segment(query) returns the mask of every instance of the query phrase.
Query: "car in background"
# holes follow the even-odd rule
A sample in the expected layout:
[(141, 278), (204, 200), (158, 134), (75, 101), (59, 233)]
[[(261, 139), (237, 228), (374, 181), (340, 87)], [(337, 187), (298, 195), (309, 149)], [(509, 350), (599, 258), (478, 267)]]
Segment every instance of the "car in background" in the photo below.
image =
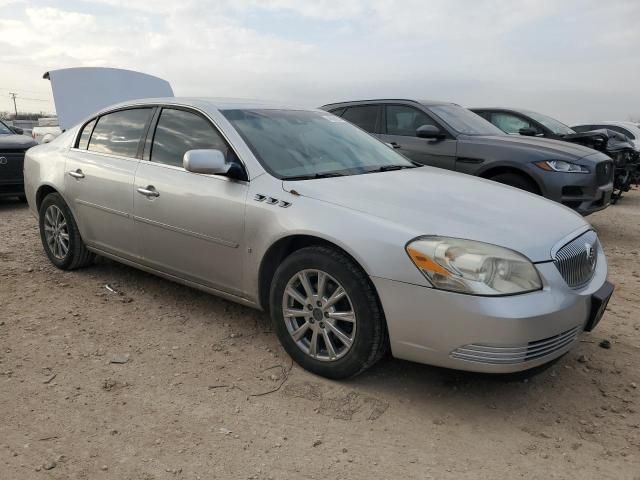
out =
[(91, 115), (50, 143), (29, 149), (25, 163), (26, 189), (29, 206), (38, 219), (44, 252), (57, 268), (68, 270), (90, 265), (95, 253), (270, 313), (274, 329), (287, 353), (305, 369), (330, 378), (348, 378), (372, 366), (389, 349), (398, 358), (463, 370), (501, 373), (527, 370), (560, 357), (578, 343), (582, 332), (591, 330), (602, 317), (614, 287), (607, 281), (607, 260), (596, 233), (581, 216), (542, 197), (474, 177), (415, 164), (359, 128), (325, 111), (261, 103), (173, 98), (127, 101)]
[(631, 139), (616, 129), (606, 127), (597, 129), (577, 131), (552, 117), (532, 111), (523, 109), (489, 108), (472, 108), (471, 110), (486, 119), (506, 133), (513, 135), (531, 136), (548, 138), (583, 145), (607, 154), (614, 161), (614, 191), (612, 195), (612, 203), (616, 202), (629, 189), (636, 170), (637, 153), (635, 145)]
[(326, 105), (321, 108), (355, 124), (389, 144), (392, 148), (418, 163), (475, 175), (541, 195), (565, 205), (584, 215), (606, 208), (609, 204), (613, 187), (612, 181), (613, 165), (606, 155), (585, 147), (546, 139), (509, 136), (486, 120), (472, 112), (456, 104), (445, 102), (398, 99), (373, 100), (343, 102)]
[(29, 136), (22, 134), (23, 130), (17, 127), (12, 127), (1, 121), (0, 122), (0, 197), (18, 197), (24, 199), (23, 162), (25, 153), (28, 149), (36, 144)]
[(595, 130), (608, 129), (619, 133), (627, 137), (633, 145), (637, 153), (640, 152), (640, 125), (633, 122), (619, 121), (601, 121), (599, 122), (593, 122), (582, 124), (578, 124), (571, 127), (575, 132), (582, 133)]
[(38, 125), (33, 127), (31, 136), (38, 144), (43, 143), (47, 143), (62, 133), (62, 130), (58, 124), (58, 119), (54, 117), (38, 118)]

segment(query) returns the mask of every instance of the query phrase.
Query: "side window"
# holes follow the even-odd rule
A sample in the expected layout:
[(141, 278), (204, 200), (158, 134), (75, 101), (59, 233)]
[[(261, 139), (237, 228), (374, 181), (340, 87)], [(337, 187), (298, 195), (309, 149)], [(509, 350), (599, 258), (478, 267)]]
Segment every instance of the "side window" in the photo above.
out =
[(96, 118), (85, 125), (79, 138), (77, 148), (84, 150), (86, 150), (88, 146), (90, 137), (96, 122)]
[(509, 113), (497, 112), (492, 114), (490, 122), (508, 134), (518, 134), (521, 129), (526, 128), (536, 128), (529, 122), (521, 117)]
[(143, 109), (131, 109), (113, 112), (105, 115), (99, 118), (90, 139), (88, 146), (88, 150), (96, 152), (104, 153), (134, 158), (136, 157), (140, 140), (144, 133), (145, 126), (148, 120), (152, 110), (148, 107)]
[(362, 106), (348, 107), (342, 117), (344, 119), (354, 124), (370, 133), (376, 133), (378, 129), (379, 106), (375, 105), (368, 105), (366, 106)]
[(420, 126), (429, 125), (438, 126), (431, 118), (424, 113), (412, 107), (397, 105), (391, 105), (386, 107), (386, 124), (387, 134), (391, 135), (416, 136), (416, 131)]
[(329, 110), (330, 113), (337, 116), (342, 116), (346, 108), (342, 107), (340, 108)]
[(217, 149), (223, 152), (228, 161), (235, 161), (230, 156), (233, 152), (219, 133), (205, 118), (197, 114), (182, 110), (167, 108), (163, 108), (154, 135), (151, 150), (150, 160), (153, 162), (182, 167), (184, 154), (189, 150), (198, 149)]
[(597, 126), (589, 125), (579, 125), (577, 126), (571, 127), (575, 132), (582, 133), (590, 131), (598, 128)]

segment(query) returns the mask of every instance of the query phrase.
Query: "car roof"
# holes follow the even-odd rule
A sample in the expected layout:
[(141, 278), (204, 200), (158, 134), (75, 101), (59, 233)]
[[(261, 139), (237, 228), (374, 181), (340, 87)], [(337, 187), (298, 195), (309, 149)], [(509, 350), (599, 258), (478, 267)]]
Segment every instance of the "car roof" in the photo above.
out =
[(456, 105), (458, 105), (452, 102), (432, 100), (422, 100), (403, 98), (376, 98), (374, 99), (350, 100), (351, 101), (336, 102), (323, 105), (323, 109), (330, 107), (344, 107), (354, 105), (369, 103), (382, 103), (405, 102), (420, 104), (426, 106)]
[(137, 99), (112, 105), (96, 113), (99, 114), (109, 111), (126, 107), (145, 105), (164, 105), (187, 106), (203, 109), (227, 110), (232, 109), (281, 109), (294, 110), (321, 111), (315, 108), (296, 105), (251, 99), (222, 98), (210, 97), (159, 97), (153, 98)]

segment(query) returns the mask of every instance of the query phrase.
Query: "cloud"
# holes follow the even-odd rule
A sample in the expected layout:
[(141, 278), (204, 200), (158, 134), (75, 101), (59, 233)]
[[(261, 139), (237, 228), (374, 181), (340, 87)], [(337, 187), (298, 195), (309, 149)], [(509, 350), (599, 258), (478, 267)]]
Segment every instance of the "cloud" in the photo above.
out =
[(384, 96), (411, 96), (446, 99), (466, 104), (511, 104), (537, 109), (570, 121), (598, 116), (625, 117), (640, 110), (640, 96), (636, 86), (640, 65), (635, 58), (640, 37), (636, 24), (640, 14), (640, 2), (627, 0), (604, 4), (596, 0), (521, 0), (515, 3), (498, 0), (455, 1), (319, 0), (219, 0), (211, 3), (200, 0), (108, 0), (60, 1), (40, 8), (19, 3), (6, 7), (6, 0), (0, 0), (0, 63), (11, 65), (11, 81), (4, 78), (2, 84), (42, 90), (49, 87), (40, 80), (44, 70), (74, 66), (101, 65), (141, 70), (170, 80), (177, 94), (267, 98), (308, 105), (353, 98)]

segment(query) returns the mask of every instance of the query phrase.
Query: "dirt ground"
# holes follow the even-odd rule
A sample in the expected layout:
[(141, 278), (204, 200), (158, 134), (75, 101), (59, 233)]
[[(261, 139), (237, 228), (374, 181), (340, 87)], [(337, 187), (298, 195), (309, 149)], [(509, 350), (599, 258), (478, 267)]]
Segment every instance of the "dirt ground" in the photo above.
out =
[[(284, 479), (525, 478), (640, 479), (640, 191), (634, 191), (615, 206), (590, 217), (608, 254), (611, 280), (618, 286), (605, 318), (592, 334), (584, 334), (579, 345), (552, 368), (531, 379), (508, 379), (457, 372), (388, 359), (354, 380), (335, 382), (316, 377), (293, 365), (278, 343), (266, 315), (103, 259), (92, 268), (69, 273), (56, 270), (43, 254), (36, 223), (24, 204), (8, 200), (0, 201), (0, 479)], [(609, 350), (598, 345), (603, 339), (611, 341)]]

